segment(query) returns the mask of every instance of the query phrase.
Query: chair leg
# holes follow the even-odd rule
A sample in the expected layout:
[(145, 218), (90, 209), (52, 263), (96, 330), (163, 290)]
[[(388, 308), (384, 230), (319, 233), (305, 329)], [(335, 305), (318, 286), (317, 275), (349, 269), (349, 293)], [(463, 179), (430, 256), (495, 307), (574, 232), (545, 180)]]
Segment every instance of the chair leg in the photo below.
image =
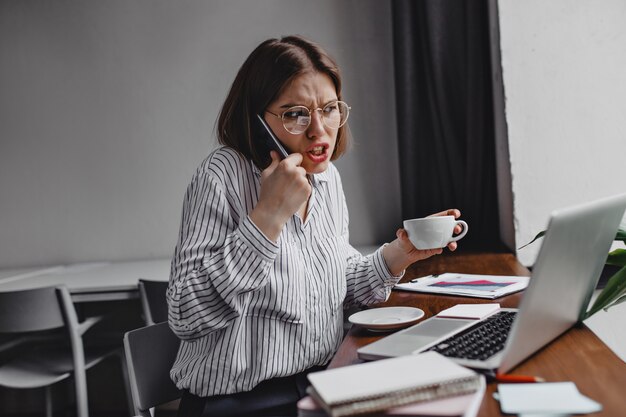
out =
[(52, 386), (46, 386), (45, 389), (45, 407), (46, 417), (53, 417), (53, 407), (52, 394), (51, 389), (52, 391)]
[(86, 376), (84, 367), (74, 371), (75, 398), (77, 411), (77, 417), (89, 417), (88, 406), (87, 385), (86, 380)]
[(131, 388), (130, 386), (128, 370), (124, 351), (120, 349), (117, 356), (119, 357), (121, 365), (122, 374), (125, 390), (127, 400), (127, 404), (129, 411), (129, 416), (134, 416), (138, 410), (136, 410), (133, 402)]

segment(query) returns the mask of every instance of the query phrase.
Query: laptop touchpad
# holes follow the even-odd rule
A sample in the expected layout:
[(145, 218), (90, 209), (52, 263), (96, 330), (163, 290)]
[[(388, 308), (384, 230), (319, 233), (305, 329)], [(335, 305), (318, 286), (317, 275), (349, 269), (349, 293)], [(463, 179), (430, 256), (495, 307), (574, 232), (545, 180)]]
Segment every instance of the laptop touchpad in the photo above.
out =
[(432, 319), (423, 322), (405, 331), (403, 335), (411, 338), (412, 347), (416, 350), (418, 350), (425, 346), (443, 338), (447, 335), (454, 333), (457, 330), (467, 325), (475, 320), (467, 320), (435, 318), (430, 318)]

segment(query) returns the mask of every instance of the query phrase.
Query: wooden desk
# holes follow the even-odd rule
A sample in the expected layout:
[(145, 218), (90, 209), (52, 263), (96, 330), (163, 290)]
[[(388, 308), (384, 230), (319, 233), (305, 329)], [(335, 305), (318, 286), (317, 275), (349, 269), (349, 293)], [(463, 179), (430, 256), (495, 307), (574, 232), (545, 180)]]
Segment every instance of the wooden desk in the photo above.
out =
[[(571, 329), (514, 369), (512, 373), (541, 376), (549, 382), (570, 381), (575, 382), (580, 392), (603, 404), (603, 412), (587, 415), (594, 416), (616, 416), (623, 415), (626, 402), (624, 387), (626, 387), (626, 364), (622, 361), (583, 324)], [(502, 275), (529, 275), (529, 271), (518, 262), (512, 254), (460, 254), (448, 253), (415, 264), (410, 267), (402, 281), (405, 282), (416, 277), (446, 272), (476, 273)], [(422, 294), (400, 291), (393, 291), (388, 301), (377, 306), (411, 306), (420, 308), (426, 312), (426, 318), (458, 303), (483, 303), (492, 301), (483, 299)], [(330, 368), (363, 362), (357, 358), (357, 349), (378, 339), (383, 336), (353, 326), (330, 364)], [(478, 416), (482, 417), (502, 416), (499, 405), (491, 396), (497, 387), (495, 383), (490, 383), (483, 401)], [(517, 293), (495, 300), (505, 307), (516, 307), (521, 299), (522, 293)]]

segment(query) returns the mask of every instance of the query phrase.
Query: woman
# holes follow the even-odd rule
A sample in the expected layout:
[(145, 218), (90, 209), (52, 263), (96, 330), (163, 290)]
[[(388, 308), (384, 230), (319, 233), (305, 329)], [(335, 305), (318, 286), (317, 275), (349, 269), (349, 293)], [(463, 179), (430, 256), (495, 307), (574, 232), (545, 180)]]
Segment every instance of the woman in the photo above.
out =
[[(304, 395), (307, 373), (327, 365), (342, 340), (343, 307), (354, 305), (365, 305), (384, 301), (409, 264), (439, 253), (443, 250), (416, 251), (404, 230), (397, 231), (397, 239), (364, 257), (348, 243), (348, 214), (339, 174), (331, 162), (342, 155), (348, 144), (348, 105), (341, 101), (341, 80), (336, 63), (317, 45), (299, 36), (264, 41), (252, 52), (239, 71), (221, 111), (218, 123), (218, 137), (221, 144), (199, 167), (188, 188), (184, 202), (180, 234), (175, 251), (168, 294), (170, 328), (181, 338), (181, 347), (170, 375), (184, 392), (178, 415), (235, 415), (239, 413), (295, 415), (295, 402)], [(259, 113), (290, 153), (285, 159), (265, 145), (255, 116)], [(439, 213), (460, 216), (457, 209)]]

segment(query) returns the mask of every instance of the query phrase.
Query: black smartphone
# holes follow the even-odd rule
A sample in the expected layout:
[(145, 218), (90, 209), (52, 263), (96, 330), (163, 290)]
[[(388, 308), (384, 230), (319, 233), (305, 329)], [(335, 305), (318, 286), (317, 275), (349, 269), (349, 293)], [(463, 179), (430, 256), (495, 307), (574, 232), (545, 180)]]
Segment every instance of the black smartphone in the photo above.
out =
[(267, 124), (261, 115), (257, 114), (256, 116), (260, 126), (259, 133), (264, 144), (268, 147), (268, 151), (273, 150), (277, 151), (282, 159), (286, 158), (290, 154), (285, 147), (278, 139)]

